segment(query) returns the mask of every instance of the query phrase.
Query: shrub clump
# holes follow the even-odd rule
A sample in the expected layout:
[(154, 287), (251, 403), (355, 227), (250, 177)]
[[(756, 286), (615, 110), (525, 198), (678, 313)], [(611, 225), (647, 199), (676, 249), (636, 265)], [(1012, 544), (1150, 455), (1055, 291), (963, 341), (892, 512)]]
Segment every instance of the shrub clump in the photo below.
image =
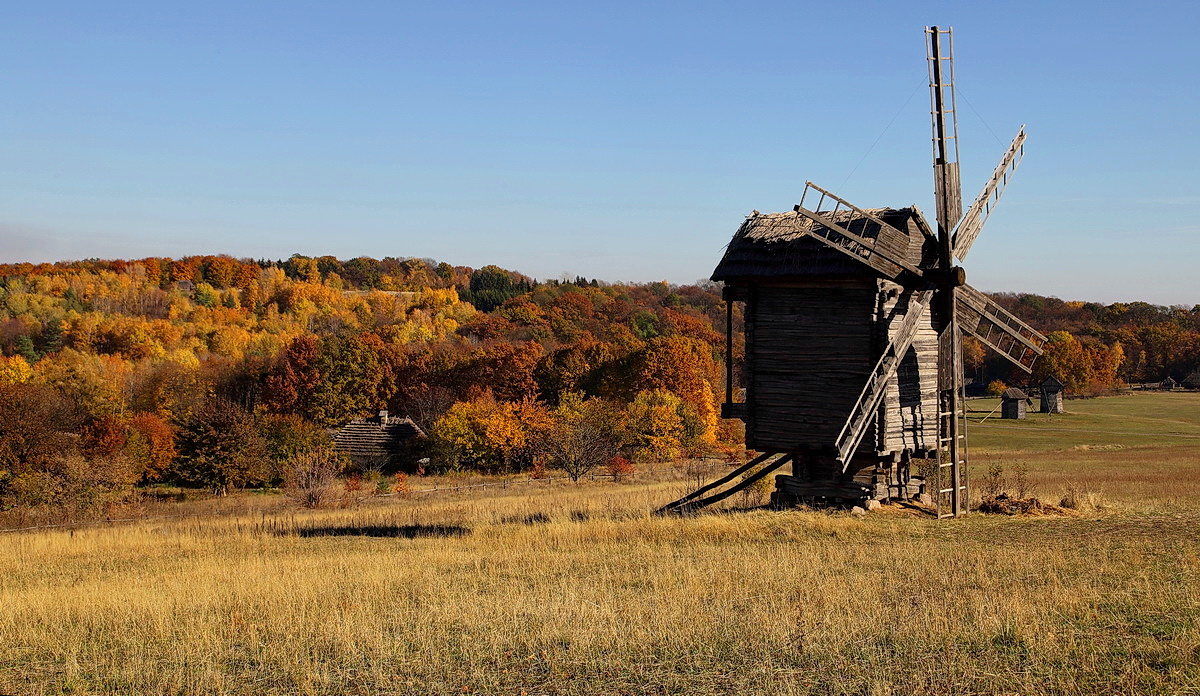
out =
[(1059, 506), (1043, 502), (1035, 497), (1022, 498), (1012, 497), (1002, 492), (994, 496), (985, 498), (978, 507), (979, 512), (992, 514), (1015, 515), (1064, 515), (1068, 514), (1067, 510)]

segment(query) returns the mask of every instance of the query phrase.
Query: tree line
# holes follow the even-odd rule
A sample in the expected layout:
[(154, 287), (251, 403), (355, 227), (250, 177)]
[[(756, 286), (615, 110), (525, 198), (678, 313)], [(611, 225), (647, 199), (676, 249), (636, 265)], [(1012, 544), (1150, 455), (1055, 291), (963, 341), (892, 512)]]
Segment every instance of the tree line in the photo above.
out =
[[(717, 418), (722, 373), (724, 308), (717, 285), (611, 284), (583, 278), (543, 281), (494, 266), (475, 269), (425, 259), (304, 257), (270, 261), (211, 256), (0, 265), (0, 506), (95, 505), (122, 499), (143, 486), (166, 483), (219, 490), (284, 482), (295, 461), (331, 456), (331, 430), (380, 408), (410, 416), (428, 436), (422, 453), (434, 470), (516, 471), (555, 465), (572, 475), (611, 460), (663, 460), (690, 454), (740, 452), (740, 423)], [(1074, 303), (1031, 295), (998, 295), (999, 301), (1052, 337), (1038, 370), (1054, 373), (1079, 392), (1184, 374), (1200, 365), (1200, 309)], [(1002, 363), (968, 341), (967, 365), (980, 379), (1020, 380)], [(736, 311), (734, 363), (741, 363), (740, 304)]]
[(239, 260), (217, 257), (0, 265), (0, 472), (0, 507), (33, 506), (69, 501), (89, 504), (122, 499), (138, 487), (162, 483), (224, 490), (285, 482), (292, 462), (331, 454), (331, 432), (340, 425), (381, 408), (411, 416), (429, 436), (423, 453), (434, 470), (510, 471), (556, 465), (571, 475), (612, 460), (669, 458), (736, 447), (736, 427), (716, 419), (715, 385), (720, 378), (719, 336), (712, 327), (723, 317), (716, 289), (665, 284), (611, 285), (586, 279), (540, 281), (493, 266), (473, 269), (418, 259), (337, 259), (294, 256), (286, 261)]

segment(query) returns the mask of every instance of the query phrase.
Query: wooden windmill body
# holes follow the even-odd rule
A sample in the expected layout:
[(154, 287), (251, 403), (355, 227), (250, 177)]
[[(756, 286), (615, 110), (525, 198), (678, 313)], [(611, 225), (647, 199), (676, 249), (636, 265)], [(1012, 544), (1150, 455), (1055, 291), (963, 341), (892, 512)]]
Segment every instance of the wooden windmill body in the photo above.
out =
[[(830, 444), (835, 443), (883, 349), (890, 344), (914, 305), (914, 292), (815, 240), (810, 234), (815, 223), (797, 212), (750, 215), (736, 234), (713, 277), (725, 283), (725, 300), (743, 303), (745, 341), (743, 402), (726, 401), (723, 415), (746, 421), (746, 448), (762, 452), (789, 453), (794, 475), (778, 479), (780, 496), (853, 498), (875, 493), (876, 469), (914, 457), (928, 457), (937, 451), (937, 380), (938, 328), (930, 311), (917, 318), (911, 344), (894, 371), (884, 382), (880, 402), (843, 468)], [(919, 211), (907, 208), (865, 210), (903, 233), (894, 239), (895, 246), (916, 265), (933, 252), (929, 236), (921, 230)], [(861, 231), (876, 225), (869, 219), (852, 213), (837, 216), (846, 228)], [(890, 486), (904, 485), (899, 477), (891, 476)], [(899, 497), (910, 491), (895, 491)]]
[(862, 209), (810, 182), (793, 211), (769, 214), (753, 213), (741, 224), (712, 277), (724, 283), (727, 309), (727, 355), (733, 355), (733, 302), (744, 302), (744, 399), (738, 401), (733, 362), (729, 359), (723, 416), (745, 420), (747, 448), (764, 453), (742, 468), (664, 507), (664, 511), (689, 509), (722, 499), (790, 462), (792, 473), (776, 476), (775, 502), (858, 502), (874, 498), (909, 498), (921, 491), (923, 482), (910, 476), (912, 459), (937, 457), (935, 482), (928, 489), (941, 516), (954, 516), (966, 511), (966, 444), (960, 336), (972, 335), (1028, 372), (1047, 339), (965, 282), (965, 273), (954, 261), (963, 261), (1023, 155), (1025, 135), (1022, 127), (972, 207), (962, 214), (957, 159), (957, 129), (954, 111), (952, 49), (949, 29), (926, 28), (932, 112), (937, 223), (935, 230), (916, 207)]

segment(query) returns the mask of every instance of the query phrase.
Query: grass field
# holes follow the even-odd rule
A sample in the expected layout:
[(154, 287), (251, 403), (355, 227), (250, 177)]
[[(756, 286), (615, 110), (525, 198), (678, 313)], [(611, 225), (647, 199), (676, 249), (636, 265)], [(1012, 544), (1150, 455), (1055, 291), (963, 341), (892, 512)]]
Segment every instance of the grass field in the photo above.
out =
[[(1069, 489), (1092, 493), (1102, 505), (1068, 517), (1013, 518), (978, 515), (941, 523), (898, 508), (861, 518), (826, 512), (719, 511), (690, 518), (653, 518), (647, 512), (683, 491), (684, 481), (554, 484), (389, 501), (352, 509), (218, 517), (0, 535), (0, 693), (312, 694), (1200, 694), (1200, 394), (1142, 394), (1066, 403), (1071, 413), (1016, 422), (991, 418), (969, 430), (975, 476), (996, 465), (1010, 472), (1027, 465), (1033, 493), (1055, 502)], [(995, 404), (972, 402), (977, 421)]]

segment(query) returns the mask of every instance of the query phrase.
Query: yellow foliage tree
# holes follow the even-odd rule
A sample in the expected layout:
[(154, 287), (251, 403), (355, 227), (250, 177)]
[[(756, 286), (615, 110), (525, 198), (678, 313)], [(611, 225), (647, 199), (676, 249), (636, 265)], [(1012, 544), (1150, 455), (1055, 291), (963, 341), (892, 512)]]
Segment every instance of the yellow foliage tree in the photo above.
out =
[(678, 458), (682, 452), (682, 440), (685, 432), (682, 414), (683, 401), (677, 396), (664, 388), (639, 392), (626, 410), (626, 425), (632, 442), (637, 448), (639, 458), (652, 461), (663, 461)]
[(498, 401), (488, 392), (474, 399), (454, 404), (434, 425), (432, 434), (439, 447), (439, 454), (445, 467), (455, 469), (465, 466), (490, 469), (511, 467), (527, 449), (531, 425), (545, 417), (544, 408), (535, 402), (509, 403)]
[(34, 371), (26, 359), (19, 355), (8, 357), (0, 356), (0, 384), (15, 384), (28, 382), (34, 377)]

